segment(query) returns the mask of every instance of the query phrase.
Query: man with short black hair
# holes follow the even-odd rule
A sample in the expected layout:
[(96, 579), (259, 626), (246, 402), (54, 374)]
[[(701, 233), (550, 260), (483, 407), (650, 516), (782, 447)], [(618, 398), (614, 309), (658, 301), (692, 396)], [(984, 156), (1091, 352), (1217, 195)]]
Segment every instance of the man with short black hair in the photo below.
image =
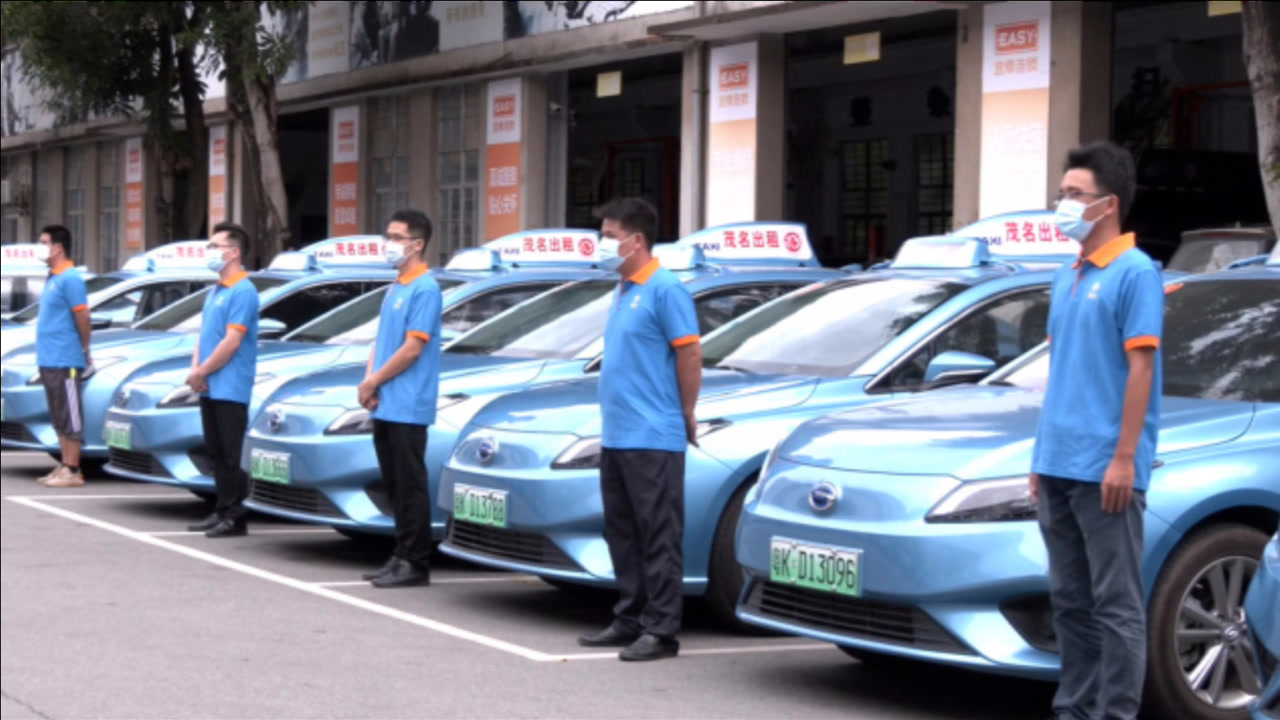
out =
[(442, 296), (438, 283), (428, 272), (425, 256), (433, 228), (425, 213), (404, 209), (393, 214), (386, 230), (384, 251), (387, 262), (400, 272), (384, 297), (377, 337), (368, 361), (365, 379), (357, 389), (359, 404), (372, 414), (374, 448), (391, 506), (396, 530), (396, 550), (381, 568), (362, 576), (376, 588), (398, 588), (430, 584), (430, 556), (432, 549), (431, 504), (425, 460), (428, 426), (434, 423), (437, 405), (442, 325)]
[(200, 395), (200, 407), (206, 449), (213, 467), (217, 496), (215, 511), (204, 520), (188, 527), (191, 532), (204, 532), (208, 538), (241, 537), (247, 533), (247, 511), (244, 504), (248, 494), (248, 479), (239, 463), (248, 422), (248, 410), (256, 372), (259, 301), (258, 294), (243, 268), (243, 260), (249, 249), (248, 233), (238, 224), (224, 222), (215, 226), (206, 251), (208, 269), (219, 274), (219, 282), (206, 294), (199, 340), (194, 352), (187, 385)]
[(1034, 450), (1030, 492), (1037, 501), (1040, 526), (1048, 554), (1054, 626), (1061, 651), (1061, 674), (1053, 705), (1056, 720), (1133, 720), (1140, 706), (1146, 662), (1145, 608), (1141, 567), (1145, 494), (1155, 458), (1162, 382), (1159, 347), (1163, 321), (1163, 285), (1156, 266), (1120, 228), (1136, 194), (1134, 162), (1126, 149), (1101, 141), (1070, 151), (1054, 218), (1061, 233), (1083, 244), (1079, 261), (1060, 269), (1052, 284), (1049, 326), (1050, 372)]
[(47, 487), (64, 488), (83, 486), (84, 482), (80, 467), (83, 426), (80, 386), (87, 369), (91, 367), (90, 348), (91, 323), (84, 280), (71, 259), (72, 238), (68, 229), (60, 225), (49, 225), (41, 229), (38, 251), (50, 268), (50, 274), (41, 296), (36, 331), (36, 353), (40, 379), (45, 390), (48, 408), (54, 429), (58, 436), (61, 461), (50, 473), (40, 478), (39, 483)]
[(607, 324), (599, 387), (602, 421), (600, 475), (606, 539), (619, 593), (612, 623), (604, 630), (580, 637), (579, 644), (591, 647), (622, 646), (621, 661), (657, 660), (678, 655), (683, 596), (684, 471), (687, 445), (697, 445), (695, 409), (701, 382), (701, 354), (698, 322), (693, 301), (684, 284), (652, 258), (652, 246), (658, 230), (657, 211), (639, 197), (616, 200), (601, 210), (602, 225), (599, 249), (603, 267), (618, 272), (621, 279)]

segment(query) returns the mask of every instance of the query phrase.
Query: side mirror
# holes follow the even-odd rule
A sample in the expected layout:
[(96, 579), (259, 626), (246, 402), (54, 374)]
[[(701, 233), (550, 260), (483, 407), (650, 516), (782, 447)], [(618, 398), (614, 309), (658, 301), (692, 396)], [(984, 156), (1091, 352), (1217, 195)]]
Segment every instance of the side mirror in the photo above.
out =
[(262, 318), (259, 322), (258, 332), (259, 340), (273, 340), (281, 337), (288, 332), (287, 326), (282, 322), (274, 319)]
[(929, 363), (924, 376), (925, 385), (932, 387), (973, 382), (980, 380), (997, 368), (996, 362), (984, 356), (958, 351), (948, 351), (938, 355)]
[(109, 329), (112, 327), (113, 323), (112, 317), (108, 315), (96, 314), (90, 314), (90, 322), (91, 330), (96, 331)]

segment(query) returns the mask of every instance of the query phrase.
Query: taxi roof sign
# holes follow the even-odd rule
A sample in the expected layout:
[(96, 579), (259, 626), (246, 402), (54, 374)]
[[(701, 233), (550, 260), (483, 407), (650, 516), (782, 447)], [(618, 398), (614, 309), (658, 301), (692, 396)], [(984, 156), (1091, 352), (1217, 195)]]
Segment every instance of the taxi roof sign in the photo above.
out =
[(1047, 209), (1007, 213), (989, 217), (953, 231), (950, 235), (969, 238), (978, 238), (987, 244), (990, 254), (1003, 260), (1032, 259), (1044, 260), (1048, 258), (1061, 259), (1079, 257), (1082, 244), (1060, 233), (1054, 221), (1054, 212)]
[(496, 239), (476, 248), (468, 248), (458, 252), (446, 265), (446, 269), (453, 271), (492, 271), (504, 266), (517, 267), (535, 265), (594, 265), (600, 261), (598, 246), (599, 234), (597, 230), (552, 228), (517, 232)]
[(923, 269), (955, 269), (980, 267), (990, 263), (989, 245), (980, 238), (970, 238), (947, 235), (945, 236), (926, 236), (909, 239), (903, 243), (890, 266), (894, 268)]
[[(332, 238), (316, 242), (303, 248), (298, 252), (312, 256), (319, 267), (343, 266), (375, 266), (391, 269), (384, 258), (383, 237), (376, 235), (356, 235)], [(276, 267), (278, 257), (271, 262), (271, 269), (292, 269), (300, 261), (296, 259), (285, 259), (285, 264), (291, 267)]]
[(0, 257), (3, 261), (3, 270), (6, 275), (31, 273), (46, 274), (49, 269), (46, 263), (42, 260), (37, 259), (37, 254), (38, 243), (22, 243), (20, 244), (7, 244), (0, 247)]
[(123, 265), (122, 270), (152, 272), (181, 270), (185, 271), (198, 270), (207, 270), (205, 254), (208, 240), (186, 240), (166, 244), (131, 258)]
[(672, 243), (662, 243), (654, 246), (652, 254), (659, 262), (662, 267), (672, 271), (685, 271), (697, 269), (706, 266), (706, 259), (703, 249), (696, 244), (684, 245)]
[(286, 251), (278, 254), (268, 266), (268, 270), (292, 272), (311, 272), (320, 270), (315, 255), (307, 252), (295, 251)]
[(676, 245), (689, 245), (701, 248), (707, 261), (718, 264), (754, 264), (819, 266), (808, 237), (806, 226), (802, 223), (780, 222), (745, 222), (722, 225), (703, 229), (678, 241)]

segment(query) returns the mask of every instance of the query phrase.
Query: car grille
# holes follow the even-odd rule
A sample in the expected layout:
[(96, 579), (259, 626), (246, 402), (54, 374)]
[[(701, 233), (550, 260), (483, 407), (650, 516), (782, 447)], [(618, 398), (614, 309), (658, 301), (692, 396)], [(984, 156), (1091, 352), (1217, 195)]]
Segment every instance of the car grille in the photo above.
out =
[(27, 443), (35, 443), (36, 439), (22, 423), (4, 422), (0, 424), (0, 438), (7, 441)]
[(553, 542), (544, 535), (483, 526), (465, 522), (456, 524), (451, 516), (447, 523), (447, 539), (453, 546), (497, 558), (553, 569), (577, 570), (578, 566)]
[(251, 481), (250, 496), (252, 500), (262, 505), (286, 511), (318, 517), (343, 518), (344, 514), (322, 493), (313, 489), (292, 487), (275, 483), (256, 481)]
[(855, 638), (938, 652), (969, 655), (975, 654), (956, 640), (924, 612), (911, 606), (837, 595), (755, 580), (743, 608), (754, 614), (799, 625), (813, 630), (833, 633)]
[(111, 468), (128, 473), (152, 477), (171, 478), (172, 476), (164, 466), (151, 454), (110, 448), (108, 452), (108, 464)]

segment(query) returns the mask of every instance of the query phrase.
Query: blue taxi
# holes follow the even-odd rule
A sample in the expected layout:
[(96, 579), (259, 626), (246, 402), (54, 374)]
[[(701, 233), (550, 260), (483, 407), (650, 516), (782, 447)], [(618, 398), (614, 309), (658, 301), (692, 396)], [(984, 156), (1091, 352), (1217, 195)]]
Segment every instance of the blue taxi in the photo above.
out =
[[(248, 506), (263, 513), (332, 526), (345, 533), (389, 534), (394, 529), (389, 504), (373, 451), (368, 414), (357, 404), (355, 388), (363, 376), (363, 366), (316, 374), (279, 389), (250, 427), (243, 461), (252, 478)], [(447, 346), (443, 355), (437, 421), (428, 434), (427, 465), (433, 493), (458, 434), (474, 413), (499, 394), (532, 386), (590, 376), (597, 368), (605, 322), (618, 277), (612, 273), (600, 278), (586, 279), (538, 297), (497, 317)], [(674, 244), (654, 247), (660, 262), (683, 280), (694, 298), (702, 331), (707, 332), (777, 297), (821, 279), (846, 275), (843, 271), (819, 268), (801, 224), (754, 223), (706, 229)], [(435, 535), (443, 537), (444, 523), (436, 512)], [(735, 239), (732, 248), (725, 243), (730, 232)], [(749, 247), (738, 247), (745, 232)], [(753, 247), (758, 234), (763, 247)]]
[[(130, 259), (121, 270), (84, 278), (93, 330), (98, 331), (113, 328), (123, 328), (213, 283), (218, 277), (205, 266), (203, 254), (207, 241), (198, 240), (171, 243)], [(35, 341), (35, 323), (41, 306), (37, 300), (9, 316), (5, 325), (0, 331), (0, 356)]]
[[(1059, 664), (1051, 617), (1046, 554), (1026, 484), (1048, 370), (1047, 346), (1042, 346), (977, 387), (944, 389), (916, 399), (895, 400), (812, 419), (786, 436), (770, 453), (760, 480), (748, 492), (736, 533), (736, 556), (748, 579), (740, 597), (739, 618), (750, 625), (835, 643), (851, 655), (873, 661), (889, 655), (1047, 680), (1056, 676)], [(1270, 267), (1253, 267), (1185, 277), (1167, 285), (1162, 351), (1164, 384), (1159, 439), (1144, 525), (1143, 579), (1148, 599), (1149, 646), (1144, 716), (1175, 719), (1244, 718), (1261, 685), (1248, 645), (1254, 616), (1241, 601), (1265, 544), (1280, 522), (1280, 365), (1275, 338), (1280, 332), (1280, 259)], [(1275, 597), (1262, 615), (1274, 629)]]
[[(260, 338), (277, 338), (341, 304), (390, 283), (395, 273), (380, 257), (381, 237), (360, 236), (323, 241), (298, 252), (280, 254), (266, 271), (250, 273), (250, 280), (259, 293), (261, 307)], [(102, 460), (108, 455), (102, 432), (105, 413), (120, 384), (137, 369), (155, 360), (171, 357), (190, 357), (200, 326), (205, 290), (190, 295), (141, 320), (128, 329), (113, 329), (92, 333), (91, 348), (93, 366), (83, 379), (82, 397), (84, 425), (83, 457), (90, 462)], [(39, 382), (34, 345), (29, 344), (7, 352), (0, 367), (0, 407), (4, 413), (0, 425), (0, 446), (6, 449), (41, 450), (56, 454), (59, 444), (48, 415), (44, 391)], [(367, 247), (369, 257), (362, 261), (340, 261), (317, 257), (338, 244)]]
[[(971, 237), (916, 238), (904, 244), (891, 266), (809, 286), (762, 307), (703, 338), (704, 375), (697, 411), (700, 446), (687, 451), (685, 483), (684, 581), (686, 594), (705, 595), (716, 614), (731, 622), (742, 578), (733, 555), (733, 533), (746, 490), (753, 484), (769, 447), (806, 419), (855, 404), (915, 393), (932, 385), (978, 380), (1044, 339), (1052, 272), (1028, 270), (997, 255), (1003, 248)], [(471, 419), (443, 471), (438, 500), (449, 521), (443, 552), (478, 564), (536, 574), (552, 582), (610, 586), (615, 578), (605, 542), (598, 474), (601, 430), (595, 378), (514, 393), (495, 400)], [(482, 516), (469, 512), (478, 506), (495, 510)]]
[[(152, 362), (135, 369), (120, 386), (105, 415), (104, 436), (108, 451), (107, 473), (126, 478), (182, 487), (206, 495), (214, 488), (210, 461), (204, 449), (197, 395), (184, 385), (189, 368), (188, 356), (179, 355)], [(580, 230), (543, 230), (518, 233), (457, 255), (436, 278), (445, 288), (443, 298), (445, 337), (455, 336), (525, 300), (575, 280), (604, 277), (603, 271), (594, 270), (594, 254), (580, 252), (578, 248), (594, 247), (597, 232)], [(265, 399), (281, 387), (314, 372), (330, 368), (364, 368), (377, 330), (385, 287), (381, 287), (287, 334), (282, 341), (260, 343), (256, 381), (250, 406), (250, 418), (257, 415)], [(537, 252), (539, 241), (545, 248), (549, 237), (557, 238), (557, 253)], [(572, 255), (558, 252), (561, 237), (575, 243)], [(534, 239), (534, 251), (524, 252), (525, 242)]]

